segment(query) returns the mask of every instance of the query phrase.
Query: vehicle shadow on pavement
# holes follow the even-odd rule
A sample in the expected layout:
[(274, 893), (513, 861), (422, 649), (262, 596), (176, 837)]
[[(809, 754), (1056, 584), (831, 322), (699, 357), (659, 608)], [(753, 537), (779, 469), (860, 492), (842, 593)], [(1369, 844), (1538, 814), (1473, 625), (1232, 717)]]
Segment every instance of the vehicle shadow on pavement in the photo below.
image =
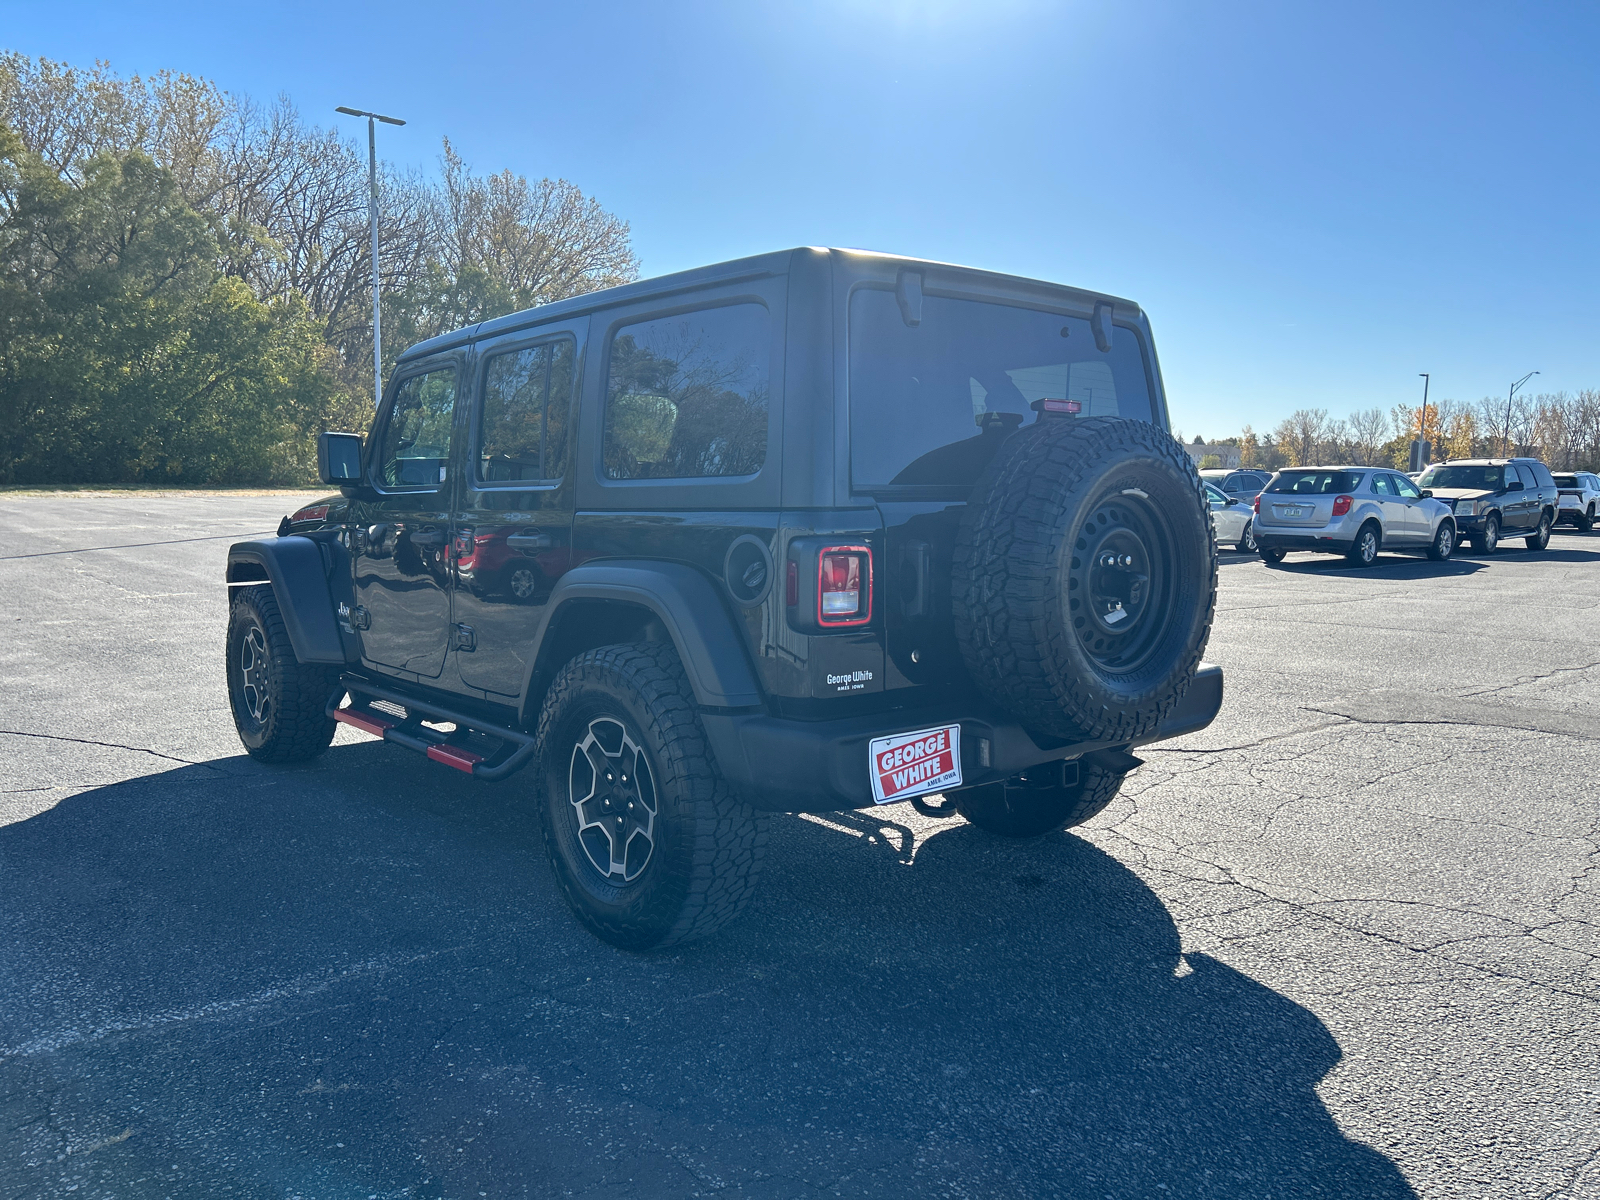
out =
[(1370, 567), (1355, 567), (1337, 555), (1301, 555), (1287, 558), (1268, 569), (1289, 574), (1310, 575), (1324, 575), (1335, 572), (1358, 576), (1373, 576), (1378, 578), (1399, 579), (1470, 576), (1491, 567), (1493, 559), (1469, 560), (1456, 557), (1441, 562), (1405, 555), (1381, 554)]
[(313, 766), (273, 771), (233, 758), (86, 791), (0, 833), (0, 1193), (102, 1195), (412, 1195), (796, 1196), (824, 1188), (858, 1196), (1412, 1196), (1393, 1162), (1341, 1134), (1314, 1089), (1341, 1058), (1338, 1044), (1310, 1011), (1206, 955), (1183, 956), (1173, 916), (1136, 874), (1086, 840), (1064, 833), (1026, 844), (1003, 842), (958, 821), (916, 834), (903, 806), (821, 820), (775, 817), (767, 875), (749, 914), (709, 943), (658, 956), (621, 953), (591, 939), (566, 912), (530, 826), (524, 784), (485, 787), (375, 743), (336, 747)]

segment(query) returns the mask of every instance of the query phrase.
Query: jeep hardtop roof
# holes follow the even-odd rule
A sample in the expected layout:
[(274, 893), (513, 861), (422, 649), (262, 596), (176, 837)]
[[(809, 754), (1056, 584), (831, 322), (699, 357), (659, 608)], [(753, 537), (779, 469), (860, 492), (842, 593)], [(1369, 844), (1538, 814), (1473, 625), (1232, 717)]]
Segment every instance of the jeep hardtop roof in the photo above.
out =
[(826, 247), (798, 247), (704, 266), (591, 292), (506, 315), (445, 333), (412, 345), (397, 360), (402, 363), (484, 337), (496, 335), (547, 321), (580, 315), (606, 307), (741, 279), (776, 275), (788, 271), (796, 255), (813, 254), (856, 265), (906, 265), (957, 271), (1008, 289), (1020, 286), (1054, 292), (1075, 304), (1090, 308), (1097, 302), (1112, 304), (1120, 318), (1141, 320), (1144, 314), (1136, 303), (1112, 295), (1031, 278), (947, 263), (860, 250)]

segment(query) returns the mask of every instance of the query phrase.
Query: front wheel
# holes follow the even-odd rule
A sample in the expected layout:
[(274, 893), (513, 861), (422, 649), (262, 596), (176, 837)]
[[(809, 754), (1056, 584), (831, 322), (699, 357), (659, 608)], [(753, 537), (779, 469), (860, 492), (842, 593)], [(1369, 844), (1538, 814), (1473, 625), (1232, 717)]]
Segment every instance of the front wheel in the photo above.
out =
[(1525, 539), (1525, 545), (1527, 549), (1535, 551), (1544, 551), (1548, 546), (1551, 535), (1552, 522), (1548, 513), (1542, 513), (1539, 524), (1535, 533)]
[(1456, 530), (1449, 520), (1442, 520), (1428, 551), (1428, 558), (1434, 561), (1446, 561), (1452, 556), (1456, 543)]
[(1498, 546), (1500, 530), (1500, 524), (1498, 515), (1491, 514), (1485, 521), (1482, 532), (1474, 536), (1472, 544), (1475, 552), (1486, 555), (1491, 555), (1495, 553)]
[(632, 951), (665, 947), (705, 937), (739, 914), (749, 900), (766, 850), (767, 819), (732, 794), (714, 765), (689, 682), (673, 646), (663, 643), (617, 644), (590, 650), (569, 662), (552, 683), (539, 718), (537, 755), (543, 787), (541, 821), (544, 843), (563, 893), (579, 920), (604, 941)]
[(1381, 542), (1381, 533), (1375, 522), (1369, 522), (1361, 527), (1346, 557), (1350, 565), (1359, 568), (1371, 567), (1378, 557)]
[(271, 586), (238, 588), (232, 603), (226, 643), (226, 674), (230, 705), (241, 742), (251, 756), (266, 762), (300, 762), (320, 755), (332, 742), (336, 725), (325, 713), (337, 677), (337, 668), (299, 663), (296, 657)]
[(1078, 783), (1067, 785), (1062, 782), (1063, 763), (1050, 763), (1000, 783), (983, 785), (953, 793), (951, 797), (962, 816), (970, 823), (992, 834), (1017, 839), (1032, 838), (1085, 823), (1104, 809), (1117, 794), (1126, 773), (1108, 770), (1090, 763), (1079, 763)]

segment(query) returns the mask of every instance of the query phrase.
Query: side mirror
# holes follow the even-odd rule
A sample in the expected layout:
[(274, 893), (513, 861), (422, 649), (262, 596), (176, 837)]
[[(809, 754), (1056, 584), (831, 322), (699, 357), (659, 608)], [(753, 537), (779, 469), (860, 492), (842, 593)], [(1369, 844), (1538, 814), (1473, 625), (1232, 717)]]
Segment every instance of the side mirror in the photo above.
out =
[(1424, 498), (1433, 498), (1434, 492), (1430, 489), (1421, 489), (1421, 496)]
[(321, 483), (339, 486), (360, 484), (362, 471), (362, 439), (360, 435), (350, 433), (324, 432), (318, 435), (317, 446), (318, 470)]
[(1524, 490), (1521, 481), (1513, 481), (1505, 484), (1503, 491), (1508, 492)]

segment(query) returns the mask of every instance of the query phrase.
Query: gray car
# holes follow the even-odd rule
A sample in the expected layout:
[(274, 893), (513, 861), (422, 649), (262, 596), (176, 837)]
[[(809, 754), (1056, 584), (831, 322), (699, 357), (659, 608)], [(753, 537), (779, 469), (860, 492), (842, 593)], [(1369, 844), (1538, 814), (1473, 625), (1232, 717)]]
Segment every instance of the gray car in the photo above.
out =
[(1343, 466), (1290, 468), (1279, 471), (1256, 498), (1253, 530), (1261, 557), (1269, 564), (1279, 563), (1290, 549), (1345, 555), (1354, 566), (1371, 566), (1382, 549), (1422, 552), (1438, 562), (1449, 558), (1456, 546), (1456, 525), (1449, 505), (1434, 499), (1401, 472), (1371, 467)]

